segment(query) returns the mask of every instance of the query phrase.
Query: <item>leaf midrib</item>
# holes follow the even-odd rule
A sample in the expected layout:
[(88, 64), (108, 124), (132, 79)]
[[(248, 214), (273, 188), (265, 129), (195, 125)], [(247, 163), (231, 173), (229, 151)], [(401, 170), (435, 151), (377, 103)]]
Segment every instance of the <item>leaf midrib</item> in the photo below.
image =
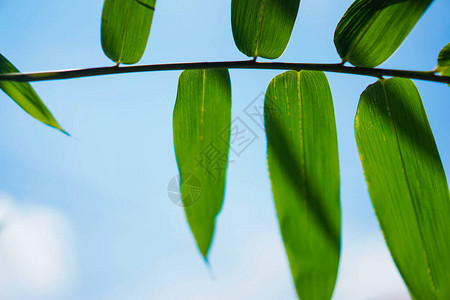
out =
[(258, 31), (257, 32), (255, 43), (255, 50), (253, 58), (254, 58), (255, 60), (258, 55), (258, 50), (260, 41), (260, 37), (262, 29), (262, 25), (263, 21), (264, 13), (266, 2), (268, 0), (262, 0), (259, 17)]
[(127, 33), (127, 27), (130, 13), (132, 4), (132, 0), (128, 1), (129, 5), (128, 5), (125, 19), (124, 24), (123, 31), (122, 35), (121, 48), (118, 59), (118, 62), (116, 63), (121, 63), (125, 42), (126, 37)]
[(308, 192), (307, 187), (308, 187), (307, 183), (306, 172), (306, 155), (304, 145), (305, 143), (304, 138), (303, 117), (303, 108), (302, 104), (301, 87), (301, 71), (297, 73), (297, 86), (298, 90), (299, 108), (299, 121), (300, 137), (301, 149), (302, 153), (301, 162), (301, 170), (303, 179), (304, 189), (304, 203), (308, 202), (307, 201)]

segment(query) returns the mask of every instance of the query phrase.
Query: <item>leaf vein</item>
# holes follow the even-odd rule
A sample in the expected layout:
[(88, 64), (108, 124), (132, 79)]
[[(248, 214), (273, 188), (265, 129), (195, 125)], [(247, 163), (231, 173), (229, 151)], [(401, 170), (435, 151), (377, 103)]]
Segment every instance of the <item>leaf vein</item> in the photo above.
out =
[(261, 8), (260, 9), (259, 24), (255, 42), (255, 48), (254, 57), (255, 59), (258, 55), (258, 51), (260, 39), (260, 35), (261, 35), (263, 19), (266, 2), (268, 0), (262, 0)]
[(364, 37), (367, 32), (368, 32), (370, 28), (375, 22), (377, 18), (385, 7), (385, 6), (389, 0), (385, 0), (381, 7), (376, 13), (374, 17), (369, 23), (367, 27), (365, 28), (363, 32), (355, 43), (352, 47), (348, 53), (343, 59), (344, 61), (348, 61), (348, 60), (358, 45)]
[(304, 200), (306, 204), (307, 200), (307, 197), (308, 193), (307, 188), (306, 167), (306, 162), (304, 142), (303, 116), (302, 98), (301, 94), (301, 71), (296, 73), (298, 74), (297, 78), (297, 87), (298, 91), (299, 107), (299, 120), (300, 142), (302, 154), (301, 161), (301, 170), (303, 179), (304, 187), (303, 187), (305, 199)]

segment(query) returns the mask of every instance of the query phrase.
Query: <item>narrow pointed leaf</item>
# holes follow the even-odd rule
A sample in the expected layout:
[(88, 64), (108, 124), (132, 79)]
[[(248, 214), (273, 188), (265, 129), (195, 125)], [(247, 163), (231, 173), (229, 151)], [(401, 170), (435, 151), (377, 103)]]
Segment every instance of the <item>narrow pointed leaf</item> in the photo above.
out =
[[(29, 83), (24, 82), (0, 81), (0, 88), (25, 111), (30, 115), (39, 121), (45, 124), (55, 128), (67, 134), (56, 121), (50, 112), (34, 90)], [(21, 73), (18, 69), (2, 55), (0, 53), (0, 73)]]
[[(182, 200), (185, 208), (186, 217), (201, 253), (206, 260), (214, 232), (216, 217), (221, 209), (223, 201), (230, 139), (231, 107), (231, 87), (228, 69), (216, 69), (214, 70), (187, 70), (182, 73), (179, 79), (177, 97), (173, 115), (173, 128), (175, 151), (181, 179), (180, 187)], [(195, 188), (195, 196), (193, 194), (192, 184)]]
[(327, 79), (323, 72), (303, 71), (289, 71), (274, 78), (268, 87), (265, 99), (265, 122), (268, 150), (268, 164), (275, 204), (281, 232), (299, 299), (311, 300), (318, 299), (330, 299), (334, 288), (338, 268), (340, 249), (340, 228), (341, 224), (339, 167), (337, 141), (333, 103)]
[(280, 57), (285, 50), (289, 41), (294, 25), (298, 11), (300, 0), (232, 0), (231, 7), (232, 30), (235, 43), (241, 52), (250, 57), (255, 57), (259, 56), (264, 58), (273, 59)]
[(450, 76), (450, 43), (448, 43), (440, 52), (438, 56), (438, 59), (437, 70), (441, 75), (446, 76)]
[(385, 61), (394, 53), (404, 40), (433, 0), (355, 0), (342, 18), (337, 26), (335, 33), (334, 40), (336, 48), (341, 58), (356, 66), (363, 67), (374, 67), (379, 65)]
[(413, 82), (409, 79), (394, 78), (387, 80), (380, 80), (367, 88), (361, 96), (355, 121), (355, 135), (366, 180), (372, 202), (392, 256), (413, 298), (419, 300), (435, 299), (439, 300), (450, 299), (450, 197), (446, 178), (430, 126), (419, 94)]
[(133, 64), (138, 62), (142, 57), (146, 47), (149, 35), (155, 8), (156, 0), (105, 0), (102, 13), (101, 32), (101, 42), (104, 53), (114, 62), (126, 64)]

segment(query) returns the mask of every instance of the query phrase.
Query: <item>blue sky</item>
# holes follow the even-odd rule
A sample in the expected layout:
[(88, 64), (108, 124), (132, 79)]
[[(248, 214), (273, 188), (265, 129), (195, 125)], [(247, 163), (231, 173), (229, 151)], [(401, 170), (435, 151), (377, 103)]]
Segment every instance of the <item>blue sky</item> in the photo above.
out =
[[(265, 158), (266, 148), (264, 133), (245, 115), (245, 108), (265, 90), (272, 77), (280, 73), (276, 71), (230, 70), (233, 99), (232, 118), (241, 117), (259, 137), (240, 157), (231, 157), (234, 161), (229, 167), (224, 207), (218, 218), (214, 243), (210, 252), (211, 272), (205, 265), (195, 246), (182, 210), (167, 198), (167, 184), (177, 174), (172, 135), (172, 115), (179, 72), (167, 72), (120, 75), (37, 83), (33, 86), (61, 124), (74, 138), (68, 137), (32, 119), (4, 94), (0, 94), (0, 216), (9, 216), (0, 239), (0, 299), (296, 299), (278, 230)], [(341, 172), (341, 197), (343, 212), (343, 240), (342, 257), (334, 299), (409, 299), (385, 246), (367, 192), (354, 138), (353, 121), (360, 94), (375, 78), (328, 73), (336, 112)], [(0, 0), (0, 51), (23, 72), (114, 65), (102, 52), (100, 41), (101, 0), (58, 1)], [(230, 0), (158, 1), (147, 50), (140, 63), (236, 60), (247, 59), (235, 47), (230, 26)], [(304, 62), (340, 62), (333, 44), (334, 27), (352, 1), (303, 0), (290, 43), (279, 61)], [(427, 70), (435, 69), (437, 53), (450, 39), (449, 1), (435, 1), (397, 52), (382, 66), (388, 68)], [(416, 81), (430, 121), (446, 172), (450, 172), (449, 87), (443, 84)]]

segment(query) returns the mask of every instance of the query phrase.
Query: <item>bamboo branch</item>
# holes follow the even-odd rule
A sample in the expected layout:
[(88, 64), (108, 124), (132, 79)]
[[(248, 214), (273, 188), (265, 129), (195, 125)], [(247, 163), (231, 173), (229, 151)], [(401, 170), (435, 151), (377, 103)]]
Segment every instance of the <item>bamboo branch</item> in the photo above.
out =
[(245, 61), (205, 62), (159, 64), (123, 66), (116, 66), (92, 68), (54, 71), (30, 73), (16, 73), (0, 74), (0, 81), (30, 82), (37, 81), (44, 81), (68, 79), (95, 76), (118, 74), (163, 71), (171, 71), (193, 69), (214, 69), (218, 68), (237, 69), (260, 69), (283, 70), (310, 70), (350, 74), (369, 76), (380, 78), (384, 76), (391, 76), (445, 83), (450, 83), (450, 76), (442, 76), (438, 75), (433, 71), (416, 71), (373, 68), (368, 68), (345, 66), (341, 63), (337, 64), (292, 63), (274, 62), (257, 62), (253, 60), (247, 60)]

